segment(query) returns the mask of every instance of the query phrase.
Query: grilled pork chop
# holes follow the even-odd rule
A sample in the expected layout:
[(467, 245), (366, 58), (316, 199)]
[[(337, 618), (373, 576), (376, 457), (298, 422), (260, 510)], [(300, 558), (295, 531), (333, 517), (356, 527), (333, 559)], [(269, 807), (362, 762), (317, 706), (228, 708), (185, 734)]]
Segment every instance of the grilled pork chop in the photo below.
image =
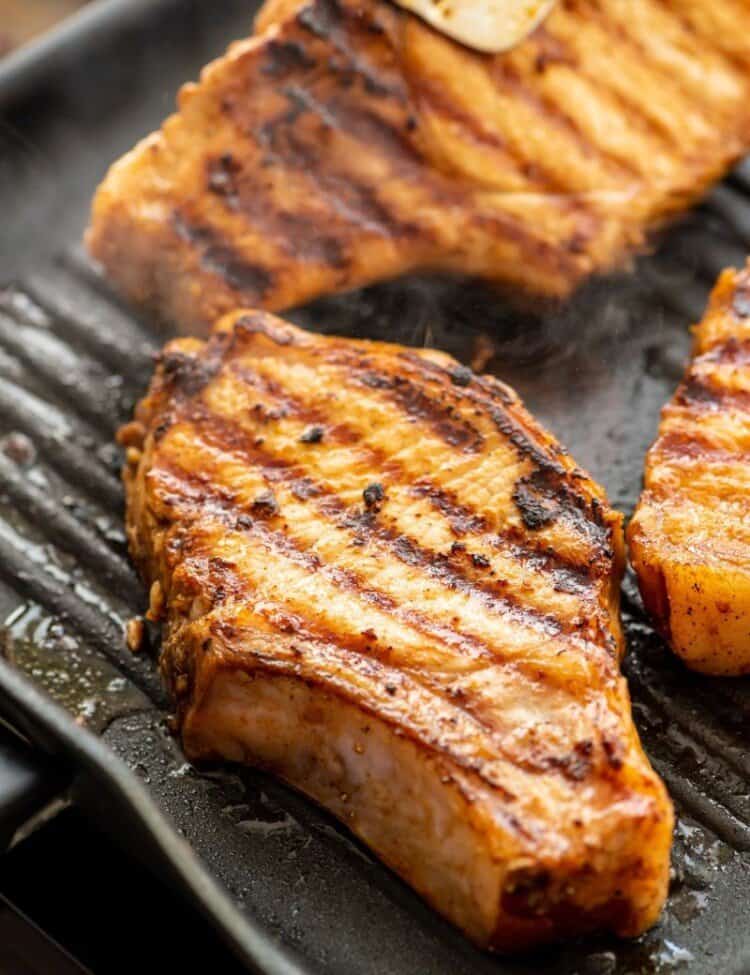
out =
[(672, 401), (664, 408), (658, 438), (648, 454), (645, 472), (645, 489), (629, 529), (630, 552), (646, 607), (677, 654), (693, 669), (712, 674), (750, 674), (750, 264), (744, 272), (727, 271), (720, 277), (704, 320), (696, 329), (694, 357)]
[(206, 330), (219, 314), (242, 305), (278, 310), (327, 294), (424, 268), (476, 275), (534, 295), (566, 296), (583, 277), (621, 263), (625, 254), (643, 246), (646, 232), (688, 206), (750, 146), (750, 33), (746, 29), (748, 0), (562, 0), (541, 28), (510, 53), (486, 56), (450, 40), (407, 12), (381, 0), (274, 0), (261, 11), (257, 36), (234, 45), (180, 93), (179, 113), (112, 167), (96, 196), (87, 244), (121, 292), (191, 332)]
[(445, 355), (384, 344), (314, 336), (261, 312), (228, 315), (207, 342), (184, 338), (166, 346), (149, 393), (120, 437), (129, 447), (126, 473), (128, 534), (132, 552), (151, 589), (151, 616), (165, 620), (161, 668), (174, 696), (185, 750), (192, 759), (220, 757), (268, 768), (332, 811), (434, 906), (480, 944), (508, 951), (597, 928), (634, 936), (655, 922), (665, 897), (672, 821), (671, 804), (639, 745), (619, 664), (623, 644), (617, 612), (623, 556), (621, 517), (609, 508), (603, 492), (526, 412), (513, 392), (494, 378), (478, 377)]

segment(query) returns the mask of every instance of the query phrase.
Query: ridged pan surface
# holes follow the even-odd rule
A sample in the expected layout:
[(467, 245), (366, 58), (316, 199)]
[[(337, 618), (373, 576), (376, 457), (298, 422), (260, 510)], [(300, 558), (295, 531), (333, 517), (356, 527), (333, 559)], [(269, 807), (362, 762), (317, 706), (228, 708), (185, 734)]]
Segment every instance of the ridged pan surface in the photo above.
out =
[[(191, 770), (166, 729), (167, 705), (150, 654), (132, 655), (123, 644), (124, 621), (144, 607), (144, 595), (125, 554), (118, 452), (111, 438), (150, 378), (152, 354), (164, 337), (112, 298), (78, 248), (88, 198), (109, 161), (162, 118), (178, 85), (232, 37), (247, 32), (253, 10), (238, 1), (216, 6), (174, 0), (141, 5), (140, 17), (114, 15), (82, 38), (71, 69), (63, 58), (6, 109), (0, 128), (0, 265), (7, 285), (0, 290), (0, 613), (4, 622), (2, 651), (95, 731), (123, 758), (239, 905), (305, 958), (311, 971), (352, 975), (490, 975), (619, 975), (681, 972), (740, 975), (750, 968), (750, 682), (691, 676), (672, 658), (645, 618), (632, 578), (626, 579), (624, 607), (629, 649), (626, 665), (637, 721), (649, 754), (668, 786), (678, 809), (672, 888), (662, 923), (638, 942), (587, 941), (520, 961), (483, 956), (440, 920), (326, 814), (272, 780), (246, 769)], [(562, 310), (538, 316), (511, 311), (486, 290), (442, 279), (409, 280), (322, 302), (291, 317), (302, 324), (351, 335), (437, 346), (493, 372), (517, 388), (528, 405), (608, 490), (613, 504), (631, 512), (640, 487), (644, 452), (654, 436), (659, 410), (678, 380), (689, 344), (688, 325), (698, 318), (715, 276), (724, 265), (741, 263), (750, 247), (750, 170), (741, 169), (631, 273), (591, 284)], [(170, 45), (149, 43), (157, 31), (170, 32)]]

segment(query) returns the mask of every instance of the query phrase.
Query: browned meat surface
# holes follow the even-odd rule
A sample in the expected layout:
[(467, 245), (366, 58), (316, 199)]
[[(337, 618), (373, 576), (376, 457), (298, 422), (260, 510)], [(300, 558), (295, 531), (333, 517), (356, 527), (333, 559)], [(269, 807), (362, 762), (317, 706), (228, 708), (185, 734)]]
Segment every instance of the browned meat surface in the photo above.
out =
[(658, 438), (647, 457), (644, 492), (629, 528), (630, 551), (645, 604), (677, 654), (693, 669), (713, 674), (750, 674), (750, 264), (744, 272), (726, 271), (719, 280), (703, 322), (696, 328), (694, 356), (672, 401), (664, 408)]
[(635, 936), (657, 920), (666, 892), (672, 820), (670, 801), (640, 747), (620, 666), (619, 585), (624, 560), (621, 521), (599, 488), (530, 416), (510, 389), (491, 377), (477, 377), (444, 354), (309, 334), (262, 312), (228, 315), (207, 342), (184, 338), (166, 346), (150, 390), (120, 438), (127, 445), (127, 525), (131, 550), (151, 590), (151, 616), (165, 619), (161, 669), (174, 695), (185, 750), (192, 759), (221, 757), (266, 767), (328, 808), (435, 907), (481, 945), (510, 951), (600, 928)]
[(564, 297), (583, 277), (621, 263), (625, 255), (643, 246), (645, 232), (690, 205), (750, 144), (750, 41), (748, 0), (565, 0), (527, 41), (508, 53), (491, 56), (468, 50), (385, 0), (275, 0), (260, 13), (260, 35), (236, 44), (180, 93), (179, 112), (114, 166), (95, 197), (88, 246), (120, 291), (189, 331), (206, 330), (219, 314), (242, 305), (278, 310), (327, 294), (424, 268), (481, 276), (520, 292)]

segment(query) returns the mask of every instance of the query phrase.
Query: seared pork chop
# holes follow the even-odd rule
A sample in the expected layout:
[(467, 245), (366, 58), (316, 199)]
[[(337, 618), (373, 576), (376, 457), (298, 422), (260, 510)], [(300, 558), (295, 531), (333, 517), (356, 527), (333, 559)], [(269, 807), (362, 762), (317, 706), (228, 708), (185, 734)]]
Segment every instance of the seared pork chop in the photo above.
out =
[(648, 454), (645, 472), (645, 489), (629, 529), (630, 552), (645, 604), (674, 650), (692, 669), (713, 674), (750, 674), (750, 264), (744, 272), (726, 271), (719, 280), (703, 322), (695, 330), (694, 356), (672, 401), (664, 408), (658, 438)]
[(393, 345), (316, 336), (261, 312), (238, 312), (223, 320), (207, 342), (184, 338), (166, 346), (149, 393), (120, 437), (129, 447), (126, 471), (128, 537), (132, 553), (151, 589), (151, 615), (165, 620), (161, 668), (174, 696), (184, 747), (190, 759), (224, 758), (269, 769), (328, 808), (443, 914), (481, 945), (509, 951), (595, 929), (635, 936), (656, 921), (666, 893), (672, 820), (670, 801), (640, 747), (620, 667), (619, 585), (623, 564), (622, 518), (609, 507), (603, 492), (527, 413), (511, 389), (491, 377), (478, 377), (445, 355)]
[(244, 304), (278, 311), (319, 296), (425, 268), (473, 275), (506, 285), (514, 292), (565, 297), (582, 278), (622, 263), (625, 255), (642, 247), (647, 232), (690, 205), (750, 146), (750, 38), (747, 0), (565, 0), (530, 38), (510, 52), (493, 56), (468, 50), (385, 0), (273, 0), (260, 12), (259, 35), (234, 45), (179, 94), (179, 113), (112, 167), (95, 198), (88, 246), (121, 292), (189, 332), (206, 331), (219, 314)]

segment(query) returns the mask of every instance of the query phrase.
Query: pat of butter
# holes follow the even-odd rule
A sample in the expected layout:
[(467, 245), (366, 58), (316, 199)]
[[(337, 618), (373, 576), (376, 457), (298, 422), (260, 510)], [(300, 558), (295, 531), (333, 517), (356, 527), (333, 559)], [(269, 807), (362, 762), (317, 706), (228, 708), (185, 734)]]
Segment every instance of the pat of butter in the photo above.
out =
[(399, 5), (420, 17), (436, 29), (468, 46), (483, 52), (495, 53), (507, 50), (518, 44), (536, 28), (547, 15), (555, 4), (556, 0), (395, 0)]

